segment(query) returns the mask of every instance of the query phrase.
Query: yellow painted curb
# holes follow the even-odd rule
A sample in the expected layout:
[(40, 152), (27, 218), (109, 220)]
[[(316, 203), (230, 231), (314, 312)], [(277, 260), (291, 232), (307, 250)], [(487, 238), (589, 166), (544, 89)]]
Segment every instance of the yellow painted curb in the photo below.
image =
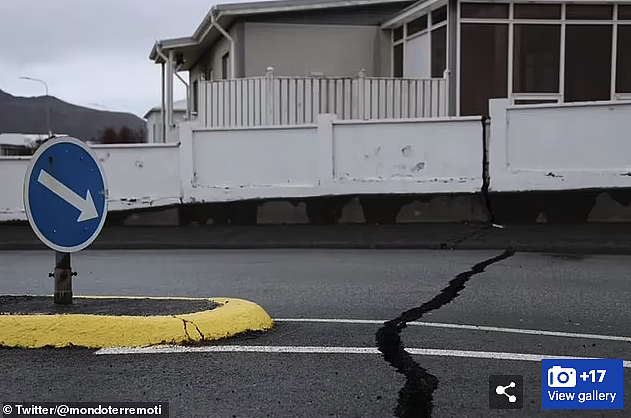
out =
[[(211, 310), (179, 315), (137, 316), (122, 316), (83, 314), (27, 315), (0, 314), (0, 346), (10, 347), (33, 348), (54, 347), (59, 348), (73, 346), (91, 348), (126, 347), (138, 347), (162, 344), (180, 344), (203, 341), (210, 341), (230, 337), (249, 331), (264, 331), (272, 329), (274, 324), (271, 318), (259, 305), (246, 300), (229, 298), (205, 298), (221, 305)], [(177, 300), (198, 300), (201, 298), (155, 297), (76, 297), (77, 299), (94, 298)]]

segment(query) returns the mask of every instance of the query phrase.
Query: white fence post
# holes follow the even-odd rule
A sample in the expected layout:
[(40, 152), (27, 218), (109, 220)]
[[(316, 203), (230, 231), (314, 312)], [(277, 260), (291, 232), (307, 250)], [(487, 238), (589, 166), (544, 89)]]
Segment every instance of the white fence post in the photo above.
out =
[(450, 116), (449, 100), (450, 94), (450, 85), (451, 71), (448, 69), (446, 69), (443, 74), (444, 84), (442, 91), (442, 98), (441, 102), (442, 106), (442, 113), (439, 109), (439, 116)]
[(199, 74), (197, 78), (197, 92), (196, 97), (198, 102), (197, 105), (197, 112), (196, 119), (199, 125), (207, 127), (208, 125), (208, 86), (204, 74)]
[(273, 89), (274, 85), (274, 76), (273, 78), (274, 71), (273, 67), (269, 66), (266, 71), (265, 77), (266, 83), (266, 98), (265, 125), (273, 125), (274, 119), (274, 93)]
[(365, 113), (366, 99), (365, 94), (366, 72), (363, 68), (358, 72), (357, 97), (358, 101), (357, 106), (357, 115), (358, 115), (357, 119), (365, 119)]

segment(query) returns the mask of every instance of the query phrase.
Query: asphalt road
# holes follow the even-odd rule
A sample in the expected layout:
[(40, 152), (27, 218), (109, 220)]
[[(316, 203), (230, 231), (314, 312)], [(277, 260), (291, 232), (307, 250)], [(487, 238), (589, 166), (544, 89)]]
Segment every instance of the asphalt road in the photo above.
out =
[[(55, 401), (170, 401), (173, 417), (391, 417), (398, 402), (398, 393), (407, 381), (375, 350), (380, 321), (389, 320), (434, 298), (450, 281), (482, 261), (499, 255), (496, 251), (320, 251), (230, 251), (176, 251), (92, 251), (73, 255), (75, 294), (91, 295), (212, 296), (245, 298), (261, 304), (273, 318), (282, 319), (274, 331), (260, 335), (249, 335), (220, 344), (243, 350), (257, 345), (262, 352), (192, 352), (98, 355), (89, 350), (30, 351), (10, 349), (0, 350), (0, 392), (2, 400)], [(631, 257), (518, 254), (492, 265), (468, 279), (460, 275), (464, 289), (441, 300), (450, 302), (424, 315), (420, 320), (440, 324), (462, 324), (510, 328), (498, 330), (477, 330), (447, 326), (409, 326), (400, 332), (406, 348), (449, 350), (442, 355), (413, 355), (414, 362), (427, 370), (426, 382), (437, 379), (432, 417), (608, 417), (629, 416), (622, 411), (564, 411), (540, 409), (540, 362), (491, 358), (500, 353), (520, 353), (533, 355), (597, 357), (631, 359), (631, 338), (624, 341), (572, 335), (578, 333), (611, 336), (631, 336), (631, 313), (629, 309)], [(0, 294), (50, 294), (53, 280), (46, 277), (55, 259), (52, 252), (13, 252), (0, 253)], [(489, 410), (488, 379), (489, 374), (518, 374), (524, 377), (524, 409), (516, 411)], [(482, 358), (458, 357), (458, 349), (488, 353)], [(517, 333), (511, 329), (565, 332), (561, 335)], [(285, 346), (302, 347), (304, 352), (281, 352)], [(623, 403), (631, 408), (631, 393), (627, 388)], [(337, 322), (304, 322), (300, 319), (342, 320)], [(631, 369), (625, 369), (625, 383), (631, 380)], [(365, 353), (351, 353), (356, 347), (366, 347)], [(315, 353), (313, 347), (324, 347), (327, 353)]]

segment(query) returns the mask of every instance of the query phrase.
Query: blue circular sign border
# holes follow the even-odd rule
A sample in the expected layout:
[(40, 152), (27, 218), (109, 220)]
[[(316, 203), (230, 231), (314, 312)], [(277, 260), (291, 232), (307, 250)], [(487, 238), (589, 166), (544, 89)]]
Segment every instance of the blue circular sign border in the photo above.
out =
[[(97, 237), (100, 233), (106, 221), (108, 210), (108, 187), (104, 169), (91, 147), (80, 140), (72, 137), (62, 137), (49, 140), (40, 146), (31, 158), (30, 163), (26, 171), (23, 187), (23, 202), (28, 221), (36, 236), (46, 245), (53, 250), (65, 253), (70, 253), (80, 251), (88, 247)], [(43, 153), (53, 146), (64, 143), (73, 144), (83, 149), (92, 159), (98, 168), (103, 182), (105, 195), (103, 213), (99, 225), (93, 234), (86, 240), (82, 244), (71, 247), (60, 246), (47, 239), (33, 220), (29, 199), (30, 183), (31, 175), (34, 167)]]

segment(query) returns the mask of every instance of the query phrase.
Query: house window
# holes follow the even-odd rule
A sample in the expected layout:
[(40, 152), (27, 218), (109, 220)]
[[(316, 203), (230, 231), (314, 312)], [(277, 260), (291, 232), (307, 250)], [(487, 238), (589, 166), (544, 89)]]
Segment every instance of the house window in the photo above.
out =
[[(393, 32), (393, 77), (428, 78), (443, 78), (447, 65), (447, 7), (443, 6), (433, 11), (415, 18)], [(402, 47), (398, 48), (402, 43)]]
[(564, 102), (572, 102), (609, 100), (611, 95), (612, 34), (613, 25), (566, 25)]
[(482, 19), (507, 19), (509, 16), (509, 3), (461, 3), (461, 18)]
[(543, 20), (561, 20), (562, 10), (561, 4), (514, 4), (514, 19)]
[[(461, 3), (460, 12), (460, 105), (461, 115), (473, 114), (477, 115), (486, 114), (487, 99), (498, 97), (509, 97), (513, 103), (602, 101), (615, 99), (615, 95), (631, 94), (631, 32), (631, 6), (594, 1), (589, 4), (575, 4), (579, 2), (503, 2), (487, 0)], [(510, 34), (512, 39), (509, 60), (512, 64), (512, 72), (505, 77), (501, 72), (505, 64), (503, 50)], [(501, 85), (507, 83), (505, 95)], [(500, 32), (506, 39), (500, 39)], [(494, 82), (488, 74), (493, 74)], [(433, 74), (438, 70), (432, 67)]]
[(554, 98), (553, 99), (539, 98), (532, 99), (528, 98), (523, 98), (525, 99), (518, 99), (514, 100), (513, 104), (518, 105), (525, 105), (546, 104), (550, 104), (559, 103), (558, 99)]
[(435, 10), (431, 13), (431, 21), (432, 25), (436, 25), (443, 22), (447, 20), (447, 6), (443, 6)]
[(613, 17), (613, 5), (603, 4), (605, 5), (568, 4), (566, 7), (566, 20), (611, 20)]
[(194, 80), (193, 82), (192, 89), (192, 111), (194, 112), (198, 112), (199, 100), (199, 84), (198, 80)]
[(618, 5), (618, 19), (621, 20), (631, 20), (631, 5)]
[(513, 85), (513, 93), (559, 93), (560, 48), (561, 26), (550, 24), (515, 24), (514, 29)]
[(403, 77), (404, 59), (404, 43), (397, 44), (393, 48), (393, 77), (399, 78)]
[(482, 24), (466, 23), (461, 26), (461, 62), (460, 112), (461, 116), (480, 116), (488, 114), (488, 101), (493, 98), (506, 98), (508, 93), (507, 83), (508, 73), (508, 24)]
[(408, 37), (415, 34), (425, 30), (428, 28), (428, 15), (424, 15), (420, 17), (407, 23), (407, 35)]
[(443, 25), (442, 27), (435, 29), (431, 31), (431, 78), (442, 78), (446, 69), (447, 59), (447, 26)]
[(404, 51), (406, 39), (405, 33), (406, 31), (406, 24), (391, 31), (392, 35), (392, 77), (401, 78), (404, 76)]
[(431, 54), (430, 33), (426, 31), (411, 38), (405, 41), (404, 77), (409, 78), (426, 79), (431, 77)]
[(222, 61), (221, 66), (222, 64), (222, 79), (224, 79), (224, 80), (229, 78), (228, 71), (229, 73), (229, 53), (225, 53), (222, 57)]
[(631, 54), (628, 53), (631, 51), (631, 25), (618, 25), (617, 50), (616, 83), (616, 93), (631, 93)]

